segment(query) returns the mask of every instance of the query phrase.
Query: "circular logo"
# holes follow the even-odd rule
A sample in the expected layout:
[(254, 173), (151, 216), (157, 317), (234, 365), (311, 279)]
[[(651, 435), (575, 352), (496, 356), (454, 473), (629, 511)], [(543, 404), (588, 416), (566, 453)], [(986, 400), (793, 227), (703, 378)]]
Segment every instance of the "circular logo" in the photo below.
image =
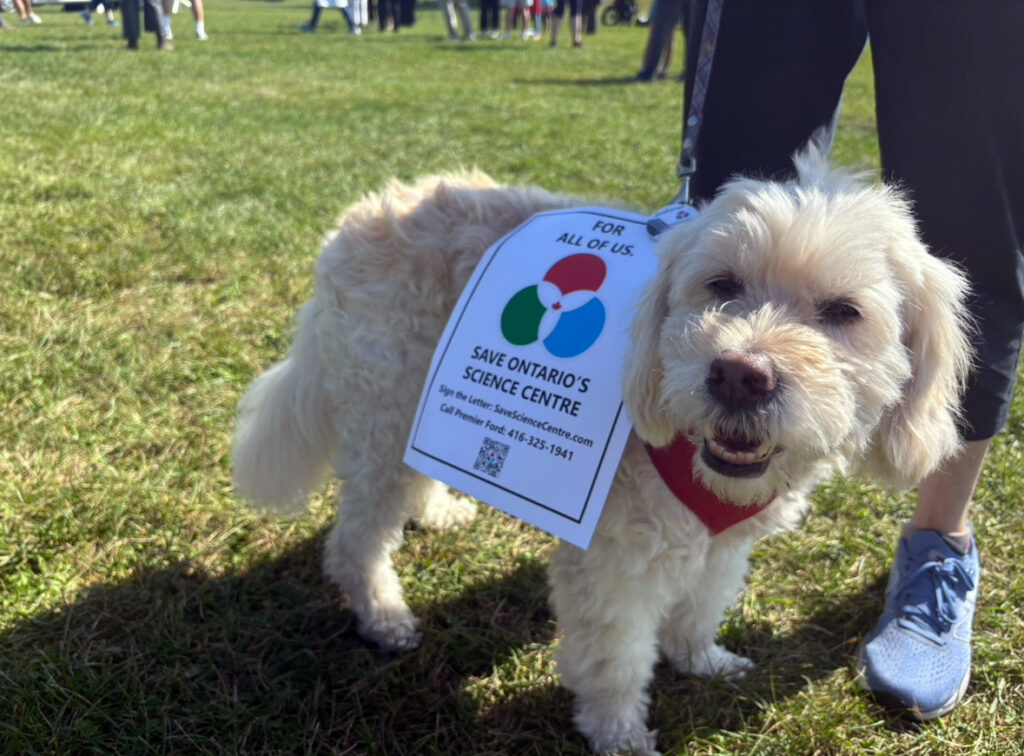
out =
[(606, 318), (605, 308), (596, 295), (607, 274), (607, 266), (601, 258), (591, 254), (582, 253), (569, 256), (555, 263), (547, 272), (540, 283), (522, 289), (511, 298), (502, 312), (501, 325), (502, 335), (512, 344), (522, 346), (540, 341), (553, 356), (564, 358), (575, 357), (590, 348), (601, 334)]

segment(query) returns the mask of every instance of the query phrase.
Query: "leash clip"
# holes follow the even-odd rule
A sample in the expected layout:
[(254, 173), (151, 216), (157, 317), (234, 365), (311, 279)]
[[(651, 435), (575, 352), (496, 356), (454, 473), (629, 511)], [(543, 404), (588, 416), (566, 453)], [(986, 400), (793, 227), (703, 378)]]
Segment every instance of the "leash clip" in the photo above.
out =
[[(680, 182), (680, 191), (673, 199), (671, 204), (691, 205), (690, 198), (690, 186), (692, 177), (696, 172), (697, 162), (695, 157), (691, 154), (684, 154), (677, 164), (677, 176)], [(684, 151), (686, 145), (684, 141)]]
[(646, 225), (648, 233), (651, 237), (657, 237), (673, 226), (691, 220), (698, 215), (698, 210), (690, 203), (690, 180), (696, 169), (696, 159), (691, 155), (682, 156), (677, 166), (677, 174), (680, 180), (680, 190), (668, 205), (654, 213), (648, 220)]

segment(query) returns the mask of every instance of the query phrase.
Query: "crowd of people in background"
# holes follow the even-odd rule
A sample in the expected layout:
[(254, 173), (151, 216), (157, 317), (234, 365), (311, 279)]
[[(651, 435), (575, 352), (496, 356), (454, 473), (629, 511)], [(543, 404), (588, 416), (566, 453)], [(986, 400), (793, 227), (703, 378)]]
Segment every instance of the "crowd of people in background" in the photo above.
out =
[[(481, 38), (508, 40), (514, 38), (538, 41), (549, 35), (551, 46), (557, 46), (566, 7), (570, 9), (572, 33), (572, 44), (576, 47), (582, 46), (584, 29), (593, 31), (597, 26), (596, 11), (600, 0), (480, 0), (478, 32), (475, 28), (468, 0), (438, 0), (438, 6), (445, 24), (448, 39), (452, 41), (474, 41)], [(350, 33), (358, 35), (375, 23), (381, 31), (394, 31), (415, 24), (415, 0), (313, 0), (310, 20), (299, 27), (302, 32), (312, 33), (317, 30), (324, 9), (331, 8), (339, 10)]]
[[(479, 33), (474, 26), (469, 0), (437, 0), (449, 41), (474, 41), (481, 38), (509, 40), (513, 38), (538, 41), (548, 37), (550, 46), (557, 47), (563, 25), (568, 14), (572, 47), (583, 47), (583, 33), (596, 31), (599, 0), (479, 0)], [(115, 17), (113, 0), (90, 0), (78, 14), (87, 26), (94, 26), (94, 16), (103, 13), (107, 27), (121, 27), (126, 49), (137, 49), (142, 32), (153, 32), (158, 50), (173, 50), (172, 18), (176, 2), (189, 7), (194, 21), (195, 39), (207, 41), (203, 0), (119, 0), (122, 22)], [(298, 28), (304, 33), (314, 33), (318, 27), (325, 9), (338, 9), (350, 34), (357, 35), (375, 24), (381, 31), (395, 31), (416, 24), (416, 0), (313, 0), (310, 19)], [(675, 27), (680, 24), (684, 33), (691, 0), (655, 0), (651, 12), (649, 36), (637, 82), (664, 79), (675, 48)], [(32, 0), (0, 0), (0, 12), (17, 12), (21, 25), (40, 25), (43, 21), (33, 10)], [(636, 12), (635, 0), (612, 0), (624, 22), (631, 22)], [(0, 14), (0, 29), (10, 28)]]
[[(599, 0), (479, 0), (479, 33), (475, 30), (468, 0), (437, 0), (450, 41), (474, 41), (480, 38), (508, 40), (514, 38), (538, 41), (548, 37), (550, 46), (557, 46), (568, 8), (572, 46), (582, 48), (584, 31), (596, 31)], [(142, 31), (154, 33), (158, 49), (166, 51), (172, 49), (173, 30), (171, 24), (175, 0), (119, 0), (122, 22), (115, 17), (113, 0), (91, 0), (79, 14), (86, 26), (94, 26), (94, 15), (102, 13), (108, 27), (122, 27), (127, 49), (137, 49)], [(313, 33), (318, 28), (324, 9), (336, 9), (340, 12), (349, 32), (356, 35), (375, 24), (381, 31), (394, 31), (416, 24), (415, 0), (313, 0), (310, 20), (299, 27), (302, 32)], [(652, 26), (647, 48), (660, 58), (662, 49), (667, 48), (664, 66), (671, 60), (674, 44), (672, 27), (678, 22), (678, 13), (657, 13), (658, 4), (656, 0), (651, 16), (662, 21), (657, 30)], [(17, 12), (21, 25), (40, 25), (43, 21), (33, 10), (32, 0), (0, 0), (0, 12)], [(207, 41), (203, 0), (176, 0), (191, 9), (195, 27), (195, 39)], [(0, 30), (10, 27), (0, 14)], [(637, 80), (652, 80), (663, 76), (639, 76)], [(617, 0), (616, 4), (625, 2), (635, 8), (631, 0)], [(661, 5), (675, 7), (678, 3), (668, 2)], [(666, 22), (669, 28), (668, 35), (663, 34)], [(140, 11), (143, 15), (141, 27), (139, 21)]]
[[(547, 36), (551, 47), (557, 47), (566, 15), (570, 17), (571, 44), (582, 48), (584, 32), (595, 32), (598, 24), (597, 12), (601, 0), (479, 0), (479, 24), (475, 30), (468, 0), (437, 0), (449, 41), (466, 42), (483, 38), (508, 40), (513, 38), (538, 41)], [(648, 82), (666, 78), (676, 48), (675, 29), (679, 28), (684, 38), (693, 0), (654, 0), (649, 19), (640, 17), (634, 0), (610, 0), (605, 7), (613, 6), (620, 23), (636, 22), (650, 26), (641, 68), (634, 80)], [(350, 34), (358, 35), (375, 23), (381, 31), (395, 31), (415, 23), (415, 0), (313, 0), (310, 20), (298, 27), (303, 33), (314, 33), (318, 28), (324, 9), (333, 8), (339, 11)], [(681, 72), (676, 80), (683, 80)]]
[[(175, 0), (144, 0), (143, 12), (144, 16), (143, 30), (155, 32), (158, 48), (162, 50), (172, 50), (170, 42), (173, 37), (171, 21)], [(137, 49), (140, 34), (139, 19), (140, 5), (138, 0), (119, 0), (123, 22), (123, 34), (128, 49)], [(94, 26), (94, 14), (102, 13), (106, 20), (106, 25), (112, 27), (121, 26), (114, 14), (114, 0), (91, 0), (79, 14), (86, 26)], [(43, 21), (33, 10), (32, 0), (0, 0), (0, 12), (16, 11), (21, 25), (39, 25)], [(189, 6), (194, 20), (196, 40), (206, 41), (208, 37), (205, 30), (205, 24), (203, 0), (176, 0), (181, 4)], [(0, 14), (0, 29), (6, 29), (10, 27)]]
[[(19, 17), (19, 21), (21, 25), (32, 24), (41, 24), (42, 20), (33, 10), (32, 0), (0, 0), (0, 11), (5, 12), (9, 12), (16, 11)], [(2, 16), (0, 16), (0, 29), (6, 29), (8, 26)]]
[[(514, 38), (538, 41), (548, 35), (550, 46), (557, 47), (568, 7), (570, 19), (571, 40), (573, 47), (582, 47), (584, 31), (594, 32), (598, 24), (597, 13), (601, 0), (479, 0), (479, 33), (474, 27), (469, 0), (438, 0), (438, 8), (442, 15), (449, 42), (469, 42), (483, 38), (508, 40)], [(631, 81), (652, 82), (667, 78), (675, 52), (677, 27), (684, 41), (694, 6), (693, 0), (654, 0), (648, 18), (639, 17), (635, 0), (610, 0), (605, 7), (613, 10), (620, 23), (638, 22), (649, 27), (640, 69)], [(325, 7), (339, 10), (350, 34), (359, 35), (375, 21), (380, 31), (395, 31), (415, 23), (415, 0), (313, 0), (310, 20), (298, 27), (304, 33), (316, 32)], [(685, 73), (682, 69), (675, 80), (682, 82)]]

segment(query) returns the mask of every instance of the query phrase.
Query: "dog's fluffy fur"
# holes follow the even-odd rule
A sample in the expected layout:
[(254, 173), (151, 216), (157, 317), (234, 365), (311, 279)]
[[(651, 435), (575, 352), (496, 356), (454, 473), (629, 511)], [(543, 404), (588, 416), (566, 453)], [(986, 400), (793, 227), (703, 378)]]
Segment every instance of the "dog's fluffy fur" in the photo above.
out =
[[(557, 662), (564, 684), (576, 694), (576, 723), (595, 750), (655, 753), (655, 735), (647, 729), (648, 686), (659, 653), (686, 674), (741, 676), (752, 664), (715, 644), (717, 628), (742, 587), (751, 545), (763, 534), (795, 526), (804, 514), (810, 489), (836, 471), (861, 471), (898, 486), (912, 485), (958, 448), (955, 409), (970, 354), (965, 336), (964, 279), (951, 265), (929, 255), (917, 236), (908, 203), (895, 191), (831, 169), (813, 147), (796, 157), (798, 179), (784, 183), (735, 179), (691, 222), (667, 232), (659, 244), (660, 271), (639, 303), (623, 393), (635, 426), (591, 546), (587, 551), (560, 543), (550, 567), (552, 599), (562, 636)], [(233, 449), (235, 483), (239, 494), (269, 506), (299, 502), (331, 469), (346, 481), (324, 555), (325, 572), (348, 596), (362, 635), (387, 649), (408, 650), (420, 643), (416, 620), (406, 605), (389, 555), (401, 544), (407, 519), (443, 529), (468, 523), (476, 508), (399, 463), (436, 340), (479, 257), (492, 243), (537, 212), (583, 204), (539, 189), (500, 187), (478, 172), (394, 184), (350, 208), (317, 262), (314, 298), (300, 312), (297, 337), (287, 358), (258, 378), (242, 400)], [(640, 441), (662, 446), (684, 433), (700, 448), (693, 471), (707, 487), (741, 506), (772, 501), (761, 513), (715, 536), (663, 485)]]

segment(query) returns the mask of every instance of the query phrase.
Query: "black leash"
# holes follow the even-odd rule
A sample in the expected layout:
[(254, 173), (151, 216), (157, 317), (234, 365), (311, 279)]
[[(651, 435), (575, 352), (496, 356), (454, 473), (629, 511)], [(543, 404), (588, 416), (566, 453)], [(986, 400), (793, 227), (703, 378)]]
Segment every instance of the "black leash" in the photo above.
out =
[(692, 94), (689, 105), (689, 113), (684, 112), (682, 128), (682, 148), (677, 167), (677, 176), (680, 182), (680, 190), (667, 206), (653, 214), (646, 225), (650, 236), (657, 236), (673, 225), (694, 217), (698, 213), (691, 203), (690, 192), (691, 178), (697, 171), (696, 146), (703, 116), (704, 103), (719, 32), (723, 0), (708, 0), (701, 38), (700, 47)]

